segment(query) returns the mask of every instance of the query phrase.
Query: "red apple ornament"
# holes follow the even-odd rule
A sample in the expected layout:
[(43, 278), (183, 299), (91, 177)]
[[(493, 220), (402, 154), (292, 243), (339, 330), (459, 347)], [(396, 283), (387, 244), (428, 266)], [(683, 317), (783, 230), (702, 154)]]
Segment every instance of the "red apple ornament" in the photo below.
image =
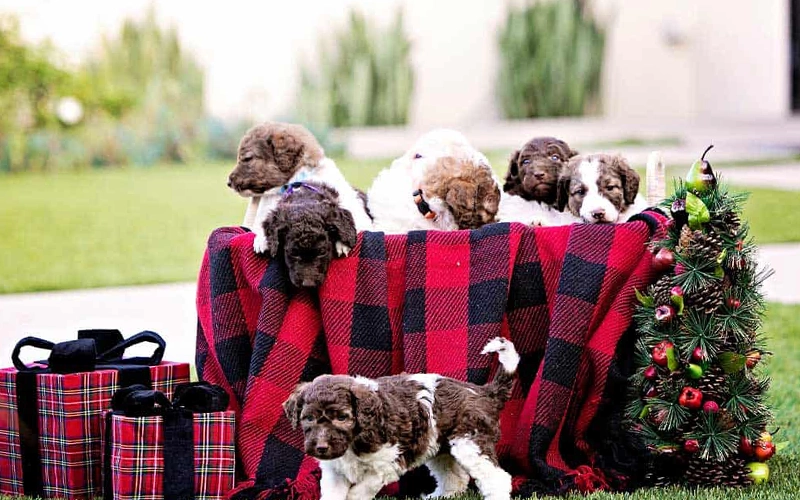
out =
[(719, 404), (714, 401), (708, 400), (703, 403), (703, 411), (706, 413), (715, 413), (719, 412), (720, 409)]
[(656, 271), (660, 273), (664, 272), (670, 269), (675, 263), (675, 258), (674, 253), (670, 250), (666, 248), (661, 248), (656, 254), (653, 260), (653, 264)]
[(735, 309), (739, 309), (741, 305), (741, 301), (738, 299), (734, 297), (728, 297), (726, 301), (726, 303), (730, 308)]
[(746, 365), (748, 369), (754, 368), (759, 362), (761, 358), (761, 353), (756, 350), (746, 353)]
[(754, 448), (754, 455), (757, 460), (761, 462), (765, 462), (769, 460), (775, 453), (776, 449), (776, 445), (771, 441), (767, 441), (759, 440)]
[(693, 350), (692, 355), (692, 360), (698, 362), (702, 362), (705, 358), (705, 352), (702, 348), (698, 346)]
[(754, 452), (754, 448), (752, 442), (748, 437), (742, 436), (740, 442), (739, 448), (742, 453), (747, 456), (752, 456)]
[(697, 439), (689, 439), (684, 442), (683, 447), (685, 451), (692, 454), (697, 453), (700, 449), (699, 443)]
[(665, 340), (660, 342), (653, 347), (652, 352), (652, 358), (655, 364), (662, 366), (667, 366), (668, 363), (667, 352), (668, 349), (674, 349), (674, 343)]
[(702, 407), (703, 395), (701, 391), (692, 387), (684, 387), (679, 397), (679, 404), (691, 410), (696, 410)]
[(657, 371), (655, 367), (651, 365), (645, 369), (644, 374), (643, 374), (645, 379), (650, 380), (654, 380), (656, 379), (658, 375)]

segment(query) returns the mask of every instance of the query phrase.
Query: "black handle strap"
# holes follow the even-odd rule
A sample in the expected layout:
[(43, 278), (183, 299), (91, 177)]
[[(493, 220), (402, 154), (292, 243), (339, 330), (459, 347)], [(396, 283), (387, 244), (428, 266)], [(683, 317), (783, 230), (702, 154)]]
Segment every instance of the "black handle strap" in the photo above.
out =
[[(163, 359), (166, 343), (160, 335), (151, 331), (143, 331), (118, 343), (111, 348), (99, 354), (98, 359), (98, 364), (128, 364), (147, 365), (151, 366), (158, 365)], [(150, 357), (144, 358), (139, 357), (122, 359), (122, 357), (127, 349), (142, 343), (152, 343), (156, 345), (154, 352)]]
[(86, 329), (78, 331), (78, 339), (90, 338), (94, 340), (96, 345), (96, 351), (99, 353), (103, 353), (125, 340), (119, 329)]
[(22, 339), (16, 344), (12, 354), (12, 362), (15, 368), (20, 372), (32, 372), (41, 371), (41, 368), (30, 368), (21, 361), (20, 356), (21, 350), (25, 347), (32, 347), (40, 349), (52, 351), (56, 343), (39, 338), (30, 336)]

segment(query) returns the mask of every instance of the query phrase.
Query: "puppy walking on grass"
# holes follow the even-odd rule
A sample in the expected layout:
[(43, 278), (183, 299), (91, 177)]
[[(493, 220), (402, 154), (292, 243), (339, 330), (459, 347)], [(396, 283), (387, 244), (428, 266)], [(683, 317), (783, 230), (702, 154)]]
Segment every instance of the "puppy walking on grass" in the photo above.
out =
[(341, 375), (323, 375), (308, 383), (298, 385), (284, 405), (284, 410), (293, 427), (302, 427), (306, 453), (318, 459), (322, 470), (321, 485), (322, 500), (367, 500), (373, 498), (383, 486), (395, 482), (406, 472), (422, 465), (427, 465), (437, 482), (437, 488), (429, 497), (452, 496), (466, 491), (471, 476), (484, 498), (491, 500), (509, 500), (511, 492), (511, 476), (498, 466), (495, 448), (500, 437), (499, 415), (510, 396), (520, 357), (511, 342), (498, 336), (483, 348), (483, 354), (498, 353), (500, 365), (492, 383), (481, 386), (433, 374), (400, 375), (371, 379)]

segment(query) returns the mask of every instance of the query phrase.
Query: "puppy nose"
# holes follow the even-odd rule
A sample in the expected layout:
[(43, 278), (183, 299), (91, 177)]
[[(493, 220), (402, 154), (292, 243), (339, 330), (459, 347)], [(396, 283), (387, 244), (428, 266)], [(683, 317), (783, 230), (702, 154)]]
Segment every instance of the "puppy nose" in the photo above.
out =
[(535, 171), (534, 176), (537, 180), (541, 180), (545, 177), (545, 173), (543, 172), (536, 172)]
[(230, 187), (232, 187), (232, 182), (230, 178), (228, 178), (227, 182), (227, 186)]
[(590, 212), (593, 218), (597, 220), (601, 220), (604, 218), (605, 214), (605, 210), (603, 209), (595, 209)]
[(324, 454), (328, 451), (329, 447), (328, 445), (317, 445), (316, 448), (316, 452), (319, 454)]

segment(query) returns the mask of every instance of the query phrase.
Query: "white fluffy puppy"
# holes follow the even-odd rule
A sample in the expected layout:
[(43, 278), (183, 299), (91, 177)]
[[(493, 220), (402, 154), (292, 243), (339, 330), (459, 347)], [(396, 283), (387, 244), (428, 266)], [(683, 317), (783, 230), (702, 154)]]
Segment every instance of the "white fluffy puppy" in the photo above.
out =
[[(447, 129), (437, 129), (424, 135), (404, 154), (393, 161), (390, 167), (380, 172), (368, 192), (368, 206), (373, 219), (374, 230), (392, 234), (405, 233), (412, 230), (453, 230), (471, 228), (480, 223), (493, 222), (499, 196), (499, 183), (492, 172), (486, 157), (472, 146), (460, 132)], [(463, 186), (470, 183), (472, 188), (465, 191), (449, 186), (442, 172), (446, 170), (453, 173), (453, 162), (463, 165), (459, 181)], [(429, 185), (432, 189), (422, 190), (429, 209), (436, 216), (426, 218), (420, 211), (412, 193)], [(461, 199), (466, 196), (473, 197), (467, 208)], [(469, 216), (457, 213), (460, 207), (471, 212)], [(451, 168), (444, 168), (442, 161), (445, 157), (455, 160), (446, 162)], [(479, 222), (464, 222), (468, 219)], [(490, 210), (484, 210), (488, 204)]]

